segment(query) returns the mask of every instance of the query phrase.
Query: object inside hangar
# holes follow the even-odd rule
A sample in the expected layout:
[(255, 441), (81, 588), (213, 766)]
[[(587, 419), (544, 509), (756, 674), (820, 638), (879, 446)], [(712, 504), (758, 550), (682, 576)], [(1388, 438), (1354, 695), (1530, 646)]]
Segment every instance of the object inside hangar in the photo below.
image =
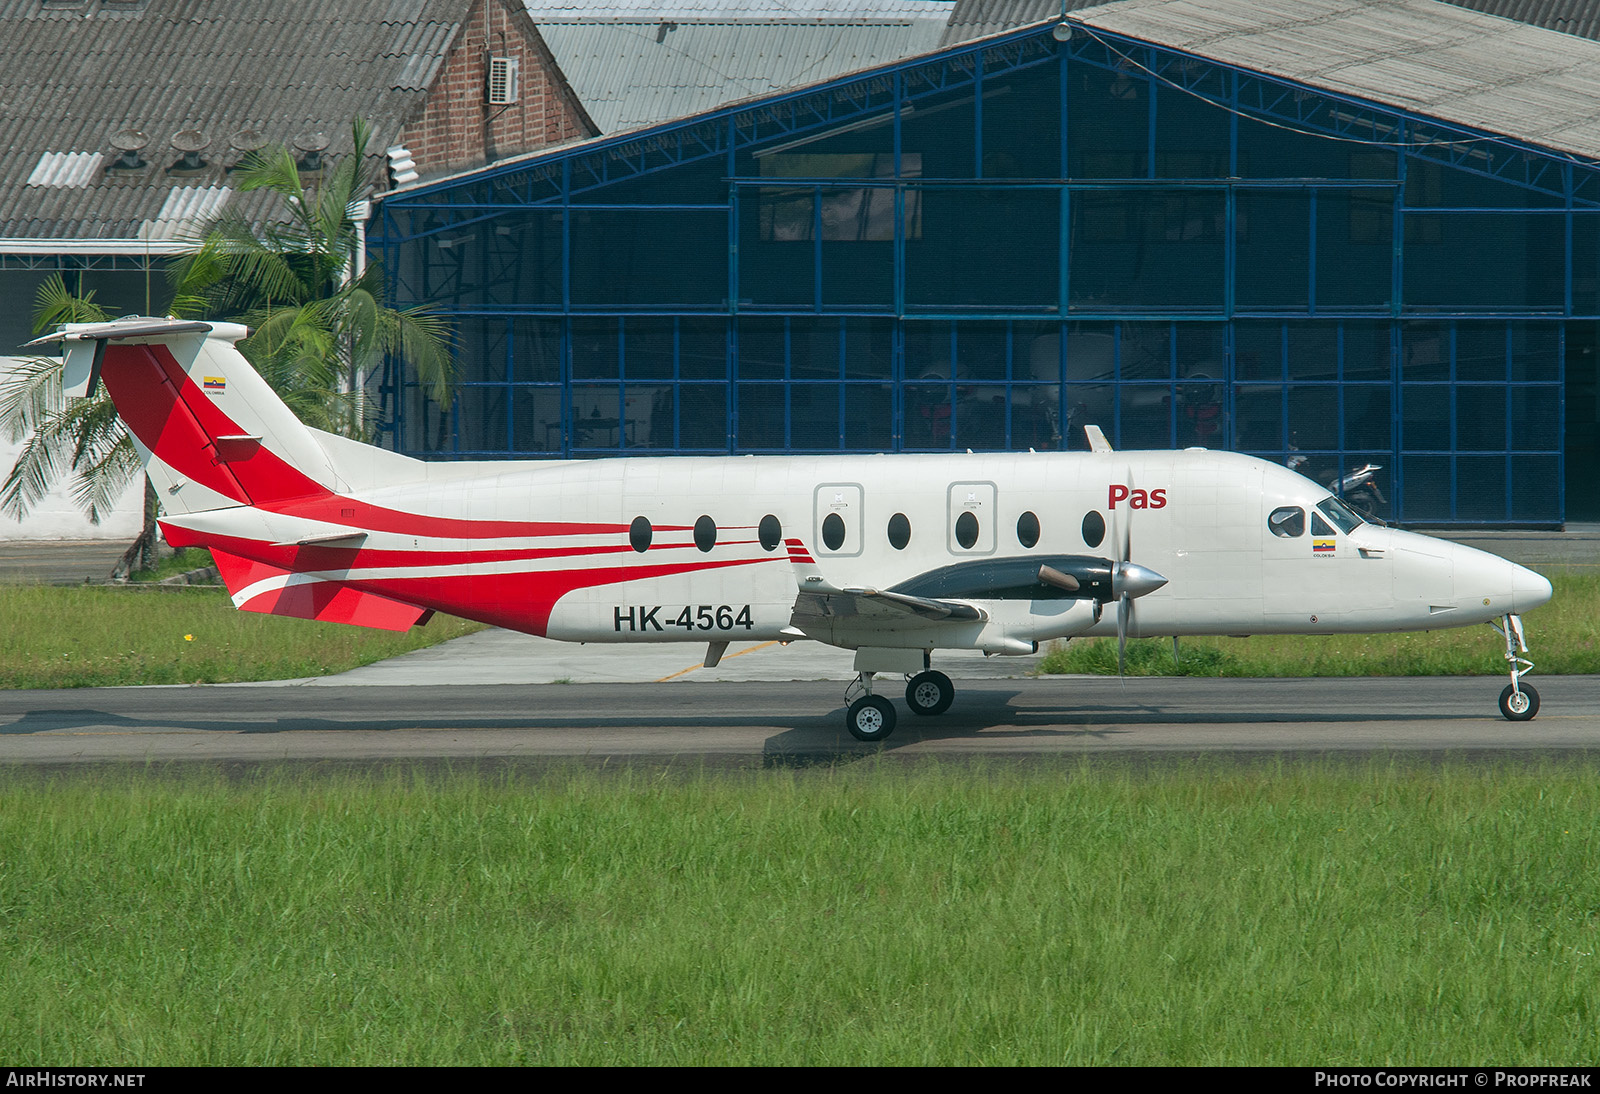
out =
[[(461, 384), (448, 407), (390, 367), (380, 383), (387, 444), (409, 454), (438, 458), (1085, 448), (1082, 425), (1099, 424), (1117, 448), (1225, 447), (1291, 465), (1327, 484), (1358, 465), (1378, 464), (1377, 491), (1353, 500), (1403, 523), (1553, 526), (1597, 513), (1592, 412), (1600, 330), (1600, 171), (1574, 158), (1096, 30), (1059, 39), (1048, 24), (639, 132), (586, 142), (383, 197), (369, 231), (399, 306), (436, 306), (457, 328)], [(1563, 431), (1569, 399), (1585, 428)]]

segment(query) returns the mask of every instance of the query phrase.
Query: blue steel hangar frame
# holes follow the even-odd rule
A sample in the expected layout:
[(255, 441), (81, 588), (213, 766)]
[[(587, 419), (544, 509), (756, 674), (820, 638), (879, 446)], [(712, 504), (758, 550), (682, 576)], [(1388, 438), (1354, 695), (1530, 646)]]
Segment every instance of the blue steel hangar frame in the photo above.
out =
[(461, 374), (452, 405), (440, 407), (391, 364), (381, 380), (382, 425), (395, 449), (431, 458), (754, 452), (908, 451), (1082, 447), (1082, 424), (1099, 423), (1118, 447), (1224, 446), (1292, 465), (1326, 482), (1353, 465), (1380, 464), (1379, 496), (1359, 500), (1402, 522), (1552, 526), (1563, 521), (1563, 362), (1595, 358), (1600, 314), (1600, 171), (1574, 157), (1081, 26), (1063, 43), (1044, 25), (633, 133), (589, 141), (380, 197), (368, 237), (398, 306), (432, 305), (456, 326)]

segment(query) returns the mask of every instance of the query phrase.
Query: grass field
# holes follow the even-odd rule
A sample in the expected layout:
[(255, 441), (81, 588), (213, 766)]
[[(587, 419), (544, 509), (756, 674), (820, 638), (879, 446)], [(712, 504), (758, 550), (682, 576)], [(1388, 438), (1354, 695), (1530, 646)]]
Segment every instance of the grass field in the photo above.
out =
[(720, 774), (558, 771), (541, 776), (272, 774), (234, 784), (206, 773), (134, 772), (0, 781), (0, 1056), (10, 1064), (1236, 1064), (1575, 1064), (1600, 1056), (1600, 875), (1594, 818), (1600, 811), (1600, 766), (1192, 765), (1139, 771), (1111, 766), (901, 767), (868, 760), (848, 768)]
[(480, 629), (482, 625), (437, 615), (426, 626), (399, 633), (235, 611), (225, 591), (205, 588), (147, 589), (107, 586), (0, 585), (0, 688), (54, 688), (146, 684), (189, 684), (293, 678), (340, 672)]
[[(1182, 675), (1256, 677), (1464, 675), (1497, 674), (1505, 671), (1502, 638), (1486, 625), (1403, 635), (1259, 636), (1248, 638), (1182, 638), (1179, 663), (1174, 666), (1171, 639), (1132, 640), (1127, 646), (1128, 675)], [(1531, 654), (1540, 674), (1600, 673), (1600, 574), (1555, 572), (1549, 575), (1554, 587), (1553, 599), (1524, 618)], [(1114, 638), (1067, 642), (1041, 659), (1039, 670), (1046, 673), (1116, 674), (1117, 650)]]

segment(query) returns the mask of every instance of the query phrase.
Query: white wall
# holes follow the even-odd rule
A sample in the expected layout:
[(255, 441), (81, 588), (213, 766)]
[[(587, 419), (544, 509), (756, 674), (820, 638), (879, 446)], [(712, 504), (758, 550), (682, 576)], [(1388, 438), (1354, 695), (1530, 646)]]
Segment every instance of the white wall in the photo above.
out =
[[(70, 498), (70, 481), (59, 482), (53, 490), (32, 509), (26, 520), (20, 522), (10, 515), (0, 513), (0, 541), (65, 539), (70, 540), (133, 540), (142, 529), (142, 477), (133, 483), (113, 509), (98, 525), (92, 524)], [(0, 434), (0, 480), (11, 470), (24, 442), (10, 443)], [(19, 358), (0, 356), (0, 378), (7, 377)]]

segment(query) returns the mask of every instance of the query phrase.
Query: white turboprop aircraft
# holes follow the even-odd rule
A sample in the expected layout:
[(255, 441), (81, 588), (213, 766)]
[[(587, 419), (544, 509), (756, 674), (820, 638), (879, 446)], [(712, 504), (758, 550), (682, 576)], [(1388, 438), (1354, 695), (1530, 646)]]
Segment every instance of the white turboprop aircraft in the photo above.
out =
[(1502, 634), (1510, 679), (1499, 700), (1505, 718), (1525, 721), (1538, 711), (1519, 614), (1548, 601), (1552, 585), (1539, 574), (1484, 552), (1365, 521), (1326, 489), (1284, 467), (1233, 453), (1203, 450), (1115, 452), (1091, 425), (1091, 452), (609, 459), (550, 462), (423, 462), (313, 429), (299, 422), (233, 345), (249, 331), (235, 324), (135, 318), (70, 326), (33, 344), (65, 340), (67, 393), (86, 394), (102, 381), (134, 436), (163, 503), (162, 529), (171, 545), (209, 547), (238, 609), (401, 630), (441, 611), (537, 635), (577, 642), (706, 642), (712, 667), (732, 640), (815, 640), (854, 650), (860, 696), (847, 707), (846, 728), (860, 740), (881, 741), (895, 728), (895, 707), (872, 687), (874, 674), (905, 674), (907, 706), (919, 716), (943, 713), (955, 697), (949, 677), (929, 667), (936, 648), (1027, 655), (1049, 640), (1102, 634), (1126, 637), (1411, 631), (1490, 623)]

